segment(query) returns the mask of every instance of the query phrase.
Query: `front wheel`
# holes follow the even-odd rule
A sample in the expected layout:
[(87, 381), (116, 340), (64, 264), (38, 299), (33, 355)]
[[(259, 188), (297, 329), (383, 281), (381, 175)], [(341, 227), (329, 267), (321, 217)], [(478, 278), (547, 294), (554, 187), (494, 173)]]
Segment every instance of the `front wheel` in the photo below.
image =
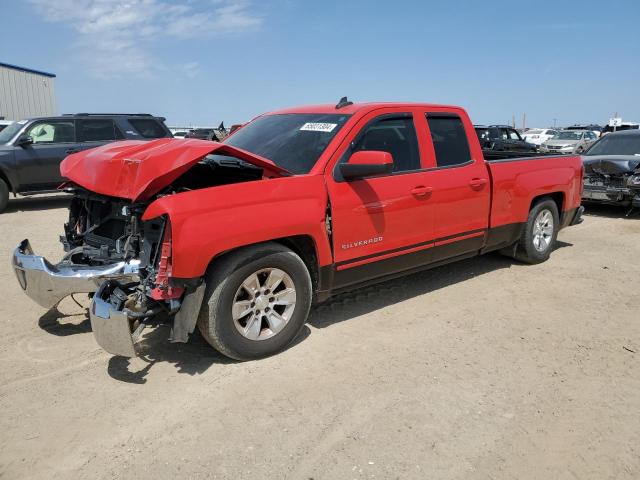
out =
[(9, 190), (8, 186), (4, 180), (0, 178), (0, 214), (4, 211), (8, 204), (9, 198)]
[(198, 321), (199, 329), (206, 340), (222, 354), (237, 360), (247, 360), (265, 357), (283, 350), (296, 336), (302, 328), (307, 318), (312, 298), (312, 284), (308, 269), (300, 257), (292, 251), (276, 243), (248, 247), (231, 253), (219, 261), (214, 263), (207, 274), (207, 287), (203, 304)]
[(529, 214), (528, 219), (518, 244), (516, 258), (527, 263), (534, 264), (540, 263), (546, 261), (549, 257), (554, 247), (559, 228), (559, 215), (556, 203), (550, 199), (544, 199), (535, 204), (532, 208)]

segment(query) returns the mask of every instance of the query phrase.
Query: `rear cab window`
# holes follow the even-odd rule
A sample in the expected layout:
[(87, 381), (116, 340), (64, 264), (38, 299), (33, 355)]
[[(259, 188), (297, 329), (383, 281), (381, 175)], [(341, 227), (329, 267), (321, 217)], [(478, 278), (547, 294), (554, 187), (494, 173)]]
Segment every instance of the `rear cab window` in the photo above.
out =
[(472, 161), (466, 133), (463, 123), (459, 116), (451, 114), (427, 113), (426, 117), (434, 148), (437, 168), (458, 166), (467, 164)]
[(170, 136), (166, 130), (156, 118), (129, 118), (128, 121), (131, 124), (138, 134), (145, 138), (162, 138)]

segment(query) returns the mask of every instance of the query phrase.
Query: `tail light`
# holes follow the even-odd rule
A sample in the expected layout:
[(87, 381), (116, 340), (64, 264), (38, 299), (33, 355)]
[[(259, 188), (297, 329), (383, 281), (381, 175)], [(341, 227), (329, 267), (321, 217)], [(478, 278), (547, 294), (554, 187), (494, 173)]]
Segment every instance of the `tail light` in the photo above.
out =
[(172, 231), (170, 219), (167, 217), (165, 225), (163, 238), (160, 247), (159, 258), (156, 267), (155, 285), (151, 292), (150, 296), (155, 300), (167, 300), (177, 298), (181, 296), (184, 290), (182, 287), (171, 287), (169, 280), (172, 275)]

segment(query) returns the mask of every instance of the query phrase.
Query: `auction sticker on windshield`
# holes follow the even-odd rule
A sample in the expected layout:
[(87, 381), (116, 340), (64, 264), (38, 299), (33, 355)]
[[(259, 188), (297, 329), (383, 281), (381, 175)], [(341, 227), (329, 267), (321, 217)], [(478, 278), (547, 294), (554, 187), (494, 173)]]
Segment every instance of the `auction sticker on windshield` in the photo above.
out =
[(327, 132), (331, 132), (338, 125), (334, 123), (305, 123), (300, 129), (300, 131), (306, 131)]

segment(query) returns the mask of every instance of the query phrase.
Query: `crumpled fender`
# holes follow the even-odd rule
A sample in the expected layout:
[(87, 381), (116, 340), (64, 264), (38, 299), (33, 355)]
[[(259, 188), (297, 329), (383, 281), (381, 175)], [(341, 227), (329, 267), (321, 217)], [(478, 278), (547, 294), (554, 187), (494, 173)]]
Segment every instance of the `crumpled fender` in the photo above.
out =
[(148, 206), (142, 217), (143, 222), (162, 215), (169, 215), (172, 231), (172, 276), (178, 278), (195, 278), (203, 275), (212, 259), (225, 252), (240, 247), (276, 239), (302, 235), (311, 237), (314, 241), (319, 265), (323, 266), (332, 263), (332, 254), (326, 229), (325, 218), (328, 199), (324, 178), (320, 175), (300, 175), (238, 183), (185, 192), (159, 198)]
[(185, 139), (163, 138), (152, 141), (128, 141), (116, 142), (70, 155), (63, 160), (60, 167), (62, 176), (89, 190), (103, 195), (140, 201), (146, 200), (167, 186), (205, 156), (214, 153), (233, 156), (262, 168), (264, 177), (276, 177), (289, 173), (267, 159), (230, 145), (196, 139)]

